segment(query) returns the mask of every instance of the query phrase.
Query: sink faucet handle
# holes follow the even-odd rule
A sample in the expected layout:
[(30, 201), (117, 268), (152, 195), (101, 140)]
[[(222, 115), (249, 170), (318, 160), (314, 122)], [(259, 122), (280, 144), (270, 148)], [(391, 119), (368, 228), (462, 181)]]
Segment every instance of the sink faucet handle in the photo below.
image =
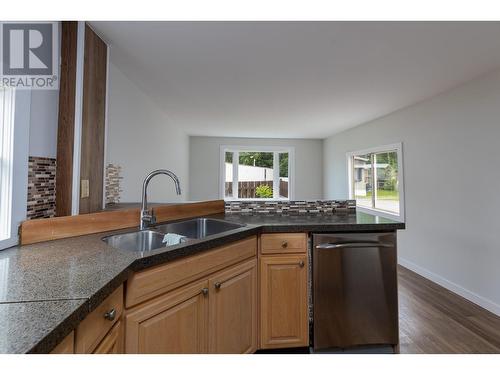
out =
[(154, 210), (154, 209), (152, 206), (150, 213), (150, 224), (152, 225), (156, 224), (156, 218)]

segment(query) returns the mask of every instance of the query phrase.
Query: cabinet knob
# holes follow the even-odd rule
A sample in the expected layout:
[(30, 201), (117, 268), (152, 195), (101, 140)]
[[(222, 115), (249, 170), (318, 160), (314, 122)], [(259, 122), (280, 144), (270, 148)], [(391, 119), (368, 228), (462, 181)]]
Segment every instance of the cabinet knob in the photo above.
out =
[(201, 293), (205, 296), (207, 296), (209, 292), (209, 289), (207, 288), (203, 288), (201, 291)]
[(104, 314), (104, 318), (107, 320), (112, 321), (115, 319), (116, 315), (116, 311), (113, 307), (112, 309), (108, 311)]
[(305, 264), (304, 261), (300, 261), (299, 263), (299, 267), (302, 268), (303, 268)]
[(287, 241), (283, 241), (281, 244), (282, 249), (283, 248), (287, 248), (288, 244), (288, 242)]
[(222, 283), (220, 282), (216, 282), (214, 285), (215, 289), (219, 290), (221, 287)]

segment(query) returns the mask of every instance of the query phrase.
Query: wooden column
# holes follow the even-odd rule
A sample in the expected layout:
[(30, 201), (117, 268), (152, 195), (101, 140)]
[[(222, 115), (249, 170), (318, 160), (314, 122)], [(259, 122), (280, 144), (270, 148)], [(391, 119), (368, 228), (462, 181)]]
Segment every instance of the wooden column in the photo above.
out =
[(103, 207), (104, 158), (105, 124), (106, 94), (107, 56), (107, 46), (90, 27), (86, 24), (85, 31), (83, 93), (83, 107), (80, 174), (81, 187), (88, 186), (88, 196), (82, 187), (80, 194), (79, 212), (81, 214), (101, 211)]
[(58, 124), (57, 155), (56, 182), (56, 216), (64, 216), (71, 215), (72, 196), (73, 161), (74, 139), (75, 109), (76, 79), (77, 45), (77, 34), (78, 24), (75, 20), (70, 22), (62, 22), (61, 33), (61, 57), (60, 80), (59, 105)]
[[(82, 59), (77, 50), (78, 38), (78, 22), (62, 22), (61, 49), (61, 59), (58, 136), (57, 145), (56, 196), (56, 216), (68, 216), (72, 214), (74, 162), (80, 165), (80, 184), (79, 213), (88, 213), (101, 211), (103, 206), (104, 156), (105, 124), (107, 60), (107, 46), (89, 26), (85, 25), (84, 49), (83, 54), (83, 88), (77, 88), (77, 60)], [(75, 117), (77, 96), (81, 98), (81, 138), (80, 161), (74, 161), (75, 141), (75, 120), (80, 120)]]

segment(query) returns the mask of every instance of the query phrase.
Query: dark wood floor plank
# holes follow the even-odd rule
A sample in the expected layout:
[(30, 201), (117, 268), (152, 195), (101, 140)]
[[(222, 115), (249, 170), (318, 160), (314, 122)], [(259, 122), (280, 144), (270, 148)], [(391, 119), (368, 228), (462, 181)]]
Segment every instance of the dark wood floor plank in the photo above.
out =
[(461, 297), (401, 266), (398, 268), (400, 309), (400, 353), (451, 353), (500, 353), (500, 317), (497, 316)]

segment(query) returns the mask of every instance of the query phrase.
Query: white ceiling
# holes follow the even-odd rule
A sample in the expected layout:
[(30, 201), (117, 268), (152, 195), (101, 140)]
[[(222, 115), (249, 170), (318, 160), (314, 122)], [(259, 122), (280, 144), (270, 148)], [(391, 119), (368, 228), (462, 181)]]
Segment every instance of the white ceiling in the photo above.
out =
[(248, 137), (321, 138), (379, 117), (437, 94), (500, 66), (500, 22), (254, 22), (91, 22), (92, 26), (111, 46), (111, 61), (166, 112), (171, 121), (191, 135)]

